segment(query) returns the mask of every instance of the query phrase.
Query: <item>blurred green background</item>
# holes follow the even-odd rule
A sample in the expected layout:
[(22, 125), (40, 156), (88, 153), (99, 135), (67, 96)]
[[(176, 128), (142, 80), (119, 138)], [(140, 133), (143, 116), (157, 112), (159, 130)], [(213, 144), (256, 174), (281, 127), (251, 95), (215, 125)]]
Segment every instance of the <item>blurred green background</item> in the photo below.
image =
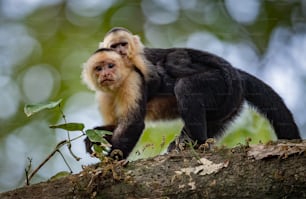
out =
[[(80, 75), (83, 63), (98, 46), (106, 31), (115, 26), (125, 27), (141, 37), (147, 47), (188, 47), (209, 51), (225, 58), (236, 67), (241, 68), (259, 77), (272, 86), (283, 98), (293, 113), (304, 138), (306, 125), (305, 116), (306, 86), (306, 0), (300, 0), (175, 0), (133, 0), (129, 1), (115, 0), (67, 0), (0, 0), (0, 7), (0, 151), (0, 191), (8, 190), (22, 185), (24, 178), (24, 170), (28, 164), (27, 157), (32, 157), (34, 168), (47, 156), (58, 142), (67, 138), (65, 133), (48, 129), (48, 125), (62, 122), (58, 111), (49, 111), (41, 113), (27, 119), (22, 110), (25, 104), (63, 99), (62, 108), (69, 122), (83, 122), (87, 128), (102, 124), (93, 95), (81, 82)], [(238, 143), (244, 143), (245, 137), (253, 136), (253, 141), (275, 139), (267, 122), (251, 109), (246, 109), (234, 124), (230, 126), (225, 137), (220, 139), (220, 144), (234, 147)], [(168, 141), (174, 137), (182, 124), (178, 122), (150, 124), (147, 134), (143, 136), (143, 145), (132, 154), (131, 159), (139, 158), (139, 154), (150, 156), (163, 151), (162, 147), (158, 145), (165, 135)], [(73, 151), (83, 159), (78, 162), (68, 155), (67, 150), (63, 150), (74, 172), (80, 171), (82, 165), (99, 161), (85, 154), (82, 139), (73, 143)], [(39, 172), (34, 182), (48, 179), (56, 173), (68, 169), (57, 154)]]

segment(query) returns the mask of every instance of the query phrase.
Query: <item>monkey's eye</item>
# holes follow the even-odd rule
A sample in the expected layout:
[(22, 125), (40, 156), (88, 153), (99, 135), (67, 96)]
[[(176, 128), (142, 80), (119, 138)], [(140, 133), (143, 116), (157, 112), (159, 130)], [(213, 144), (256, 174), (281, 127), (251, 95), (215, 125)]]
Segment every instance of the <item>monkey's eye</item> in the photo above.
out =
[(122, 42), (121, 45), (122, 46), (124, 47), (125, 46), (129, 43), (126, 42)]
[(109, 46), (111, 47), (109, 48), (116, 48), (118, 44), (113, 44)]
[(102, 69), (102, 66), (97, 66), (93, 69), (96, 71), (102, 71), (103, 67)]
[(108, 67), (109, 69), (113, 68), (115, 65), (116, 64), (110, 63), (109, 62)]

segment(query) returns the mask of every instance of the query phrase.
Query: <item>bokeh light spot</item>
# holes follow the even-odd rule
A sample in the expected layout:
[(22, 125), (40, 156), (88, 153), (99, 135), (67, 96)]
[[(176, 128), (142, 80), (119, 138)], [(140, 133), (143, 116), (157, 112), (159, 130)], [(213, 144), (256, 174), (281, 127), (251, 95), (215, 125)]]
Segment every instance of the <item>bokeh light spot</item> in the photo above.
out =
[(51, 71), (54, 71), (54, 69), (47, 65), (36, 65), (38, 66), (34, 66), (27, 70), (23, 76), (22, 83), (22, 88), (25, 96), (28, 102), (35, 103), (45, 101), (51, 96), (52, 92), (54, 89), (55, 81), (55, 77), (56, 73)]

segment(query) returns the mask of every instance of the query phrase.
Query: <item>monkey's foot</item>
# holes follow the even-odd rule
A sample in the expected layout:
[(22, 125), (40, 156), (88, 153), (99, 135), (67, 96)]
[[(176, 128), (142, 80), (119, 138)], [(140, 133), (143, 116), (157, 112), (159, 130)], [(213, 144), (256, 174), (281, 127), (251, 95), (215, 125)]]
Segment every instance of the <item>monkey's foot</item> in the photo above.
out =
[(216, 142), (217, 141), (213, 138), (210, 138), (206, 140), (205, 143), (204, 143), (200, 145), (199, 145), (198, 149), (204, 151), (210, 150), (212, 147)]
[(188, 143), (193, 143), (191, 139), (187, 136), (185, 135), (181, 135), (178, 137), (172, 142), (170, 144), (168, 147), (167, 151), (169, 152), (174, 150), (178, 152), (185, 150), (189, 145)]

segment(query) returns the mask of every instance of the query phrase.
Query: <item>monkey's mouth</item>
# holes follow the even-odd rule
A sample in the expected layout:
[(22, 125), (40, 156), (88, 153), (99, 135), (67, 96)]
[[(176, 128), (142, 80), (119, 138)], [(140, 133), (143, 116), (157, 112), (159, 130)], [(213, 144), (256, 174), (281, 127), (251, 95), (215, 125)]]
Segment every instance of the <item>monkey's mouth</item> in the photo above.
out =
[(100, 83), (102, 85), (109, 85), (113, 84), (114, 80), (112, 79), (103, 79), (105, 80), (101, 80)]

